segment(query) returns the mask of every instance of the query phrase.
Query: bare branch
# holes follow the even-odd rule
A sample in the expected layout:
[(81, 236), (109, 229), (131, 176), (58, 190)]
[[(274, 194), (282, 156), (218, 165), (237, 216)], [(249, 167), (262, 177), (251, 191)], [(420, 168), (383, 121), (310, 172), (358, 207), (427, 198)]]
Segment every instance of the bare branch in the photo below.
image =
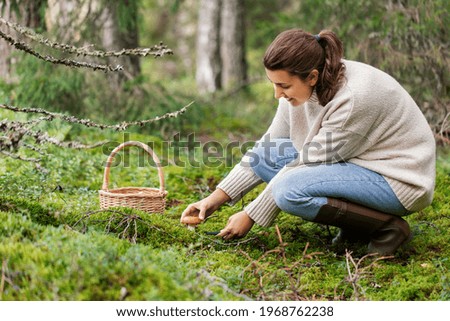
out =
[(46, 153), (41, 149), (37, 147), (26, 143), (22, 143), (21, 146), (25, 148), (29, 149), (42, 155), (46, 155)]
[(11, 158), (23, 161), (38, 163), (42, 160), (39, 159), (33, 158), (28, 158), (22, 157), (18, 155), (2, 150), (0, 150), (0, 154), (2, 154)]
[(221, 287), (225, 292), (231, 293), (231, 294), (240, 298), (246, 301), (254, 301), (251, 298), (243, 294), (237, 292), (229, 288), (227, 284), (221, 279), (215, 276), (212, 276), (209, 272), (204, 269), (201, 269), (197, 274), (198, 276), (202, 276), (205, 278), (214, 285)]
[(103, 129), (112, 129), (117, 131), (121, 131), (125, 130), (129, 127), (134, 126), (142, 126), (165, 119), (171, 118), (175, 118), (182, 114), (186, 112), (189, 107), (195, 102), (193, 101), (179, 110), (174, 112), (169, 112), (161, 116), (158, 116), (154, 118), (140, 121), (124, 122), (115, 125), (101, 124), (96, 123), (88, 119), (80, 119), (76, 117), (72, 116), (65, 115), (60, 113), (55, 113), (39, 108), (21, 108), (4, 104), (0, 104), (0, 108), (10, 110), (16, 112), (30, 113), (41, 114), (48, 116), (45, 120), (49, 121), (55, 118), (60, 119), (69, 123), (81, 124), (87, 127), (91, 127)]
[(48, 56), (43, 56), (39, 53), (35, 51), (29, 46), (25, 43), (20, 41), (16, 41), (15, 39), (8, 35), (4, 33), (0, 30), (0, 37), (6, 40), (11, 45), (18, 50), (23, 51), (37, 58), (54, 64), (58, 64), (65, 65), (70, 67), (85, 68), (89, 68), (94, 70), (111, 71), (113, 72), (118, 71), (122, 71), (123, 67), (119, 65), (115, 67), (108, 65), (101, 65), (93, 63), (83, 62), (77, 61), (75, 60), (62, 58), (62, 59), (57, 58), (47, 55)]
[[(123, 122), (113, 125), (95, 123), (88, 119), (82, 119), (72, 116), (52, 112), (39, 108), (21, 108), (0, 103), (0, 108), (17, 112), (43, 115), (26, 121), (12, 121), (6, 119), (0, 122), (0, 150), (1, 154), (17, 159), (33, 162), (39, 165), (40, 158), (28, 158), (17, 154), (20, 148), (27, 149), (45, 156), (45, 150), (33, 145), (50, 144), (64, 148), (85, 149), (94, 148), (102, 145), (106, 142), (100, 142), (92, 145), (88, 145), (75, 141), (65, 142), (51, 136), (46, 132), (32, 128), (42, 122), (50, 122), (56, 118), (72, 124), (78, 124), (89, 127), (122, 131), (131, 126), (143, 126), (164, 119), (177, 117), (185, 112), (193, 103), (193, 102), (175, 112), (169, 112), (161, 116), (141, 121)], [(2, 38), (15, 48), (47, 62), (80, 68), (89, 68), (94, 70), (113, 71), (120, 71), (124, 69), (120, 66), (113, 67), (109, 65), (86, 62), (63, 58), (57, 58), (38, 52), (30, 45), (20, 40), (20, 35), (47, 47), (71, 54), (104, 58), (109, 57), (132, 56), (146, 56), (151, 55), (158, 57), (174, 53), (162, 43), (150, 48), (143, 48), (123, 49), (119, 51), (106, 51), (94, 50), (92, 45), (80, 48), (48, 40), (43, 36), (30, 29), (8, 21), (0, 17), (0, 26), (5, 25), (17, 32), (17, 36), (12, 36), (4, 31), (0, 30), (0, 38)], [(25, 143), (25, 138), (35, 140), (30, 144)]]
[(146, 56), (153, 55), (155, 58), (173, 54), (173, 51), (161, 42), (161, 43), (150, 48), (143, 48), (123, 49), (119, 51), (110, 51), (92, 50), (93, 45), (82, 47), (78, 47), (71, 45), (58, 43), (50, 40), (30, 29), (8, 21), (0, 17), (0, 24), (2, 23), (13, 29), (22, 35), (41, 44), (51, 48), (60, 50), (67, 53), (85, 56), (91, 56), (104, 58), (105, 57), (135, 56)]
[(18, 148), (23, 137), (25, 136), (32, 137), (37, 144), (48, 143), (61, 147), (67, 148), (82, 149), (89, 149), (97, 147), (103, 145), (105, 141), (101, 142), (91, 145), (86, 145), (82, 143), (75, 141), (62, 142), (56, 138), (51, 136), (46, 132), (38, 131), (34, 131), (30, 128), (26, 128), (23, 123), (19, 122), (14, 122), (2, 121), (0, 124), (0, 131), (5, 132), (9, 132), (12, 134), (8, 137), (3, 137), (3, 139), (7, 141), (0, 144), (0, 150), (3, 150), (5, 146), (14, 148)]
[[(377, 257), (377, 254), (370, 253), (366, 255), (361, 258), (356, 262), (352, 256), (352, 252), (346, 251), (345, 257), (346, 261), (346, 267), (348, 275), (346, 281), (352, 286), (354, 299), (357, 301), (360, 299), (360, 289), (363, 295), (365, 293), (364, 289), (359, 283), (360, 279), (361, 279), (369, 272), (371, 268), (375, 266), (378, 261), (393, 258), (393, 256), (385, 256)], [(371, 263), (363, 267), (362, 268), (362, 264), (370, 257), (376, 257)], [(336, 294), (336, 288), (335, 291)]]

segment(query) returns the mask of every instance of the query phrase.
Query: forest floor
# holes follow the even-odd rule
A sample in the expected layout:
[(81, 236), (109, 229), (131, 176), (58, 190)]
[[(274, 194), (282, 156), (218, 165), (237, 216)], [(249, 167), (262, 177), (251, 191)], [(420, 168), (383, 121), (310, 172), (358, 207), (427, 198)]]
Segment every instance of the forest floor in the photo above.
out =
[[(245, 238), (228, 242), (208, 233), (221, 230), (228, 218), (253, 199), (264, 186), (259, 186), (235, 206), (225, 206), (192, 232), (179, 223), (180, 214), (187, 205), (207, 195), (230, 170), (223, 162), (216, 166), (202, 162), (192, 165), (192, 154), (181, 153), (177, 163), (170, 162), (163, 168), (168, 196), (165, 214), (149, 214), (135, 210), (121, 208), (99, 211), (98, 191), (101, 187), (105, 161), (112, 144), (107, 148), (79, 151), (50, 147), (42, 162), (44, 170), (36, 170), (34, 165), (3, 157), (0, 169), (0, 253), (1, 275), (0, 300), (450, 300), (450, 188), (450, 149), (439, 149), (435, 198), (430, 207), (406, 217), (415, 236), (408, 245), (390, 257), (366, 256), (363, 243), (339, 249), (331, 247), (331, 240), (338, 230), (307, 222), (282, 212), (272, 227), (266, 228), (255, 226)], [(111, 167), (111, 186), (159, 186), (157, 173), (138, 150), (133, 149), (127, 154), (122, 154), (119, 166)], [(154, 142), (155, 152), (164, 154), (164, 142), (155, 137), (133, 134), (126, 139)], [(118, 142), (124, 135), (114, 134)]]

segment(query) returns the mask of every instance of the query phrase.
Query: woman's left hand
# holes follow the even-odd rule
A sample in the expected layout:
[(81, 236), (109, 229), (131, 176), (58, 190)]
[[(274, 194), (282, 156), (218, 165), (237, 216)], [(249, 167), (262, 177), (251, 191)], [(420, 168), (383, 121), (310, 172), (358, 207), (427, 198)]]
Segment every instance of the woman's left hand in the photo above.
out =
[(217, 236), (221, 237), (226, 240), (236, 238), (240, 238), (245, 236), (253, 226), (254, 222), (248, 215), (244, 210), (235, 214), (230, 217), (227, 224), (225, 228), (221, 230)]

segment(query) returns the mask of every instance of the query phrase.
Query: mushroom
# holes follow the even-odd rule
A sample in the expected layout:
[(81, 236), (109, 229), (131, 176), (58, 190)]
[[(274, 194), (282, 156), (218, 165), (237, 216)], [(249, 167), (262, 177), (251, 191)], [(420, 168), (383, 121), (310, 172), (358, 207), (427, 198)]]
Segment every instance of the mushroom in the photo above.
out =
[(193, 230), (194, 230), (196, 226), (204, 221), (199, 218), (200, 217), (194, 216), (184, 216), (186, 217), (182, 218), (181, 223), (187, 225), (188, 229)]

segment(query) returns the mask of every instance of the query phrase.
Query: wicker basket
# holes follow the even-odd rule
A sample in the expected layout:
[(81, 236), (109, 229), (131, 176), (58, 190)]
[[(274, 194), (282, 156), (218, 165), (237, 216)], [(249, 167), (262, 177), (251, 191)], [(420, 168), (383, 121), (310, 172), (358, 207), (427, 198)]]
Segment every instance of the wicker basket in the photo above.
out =
[[(143, 143), (135, 141), (128, 141), (120, 145), (113, 150), (107, 160), (105, 168), (102, 188), (99, 192), (100, 202), (100, 208), (105, 209), (111, 207), (129, 207), (138, 209), (150, 213), (163, 213), (165, 208), (165, 203), (167, 192), (164, 188), (164, 178), (161, 164), (157, 156), (150, 147)], [(109, 181), (110, 168), (115, 156), (119, 151), (128, 146), (136, 146), (142, 148), (152, 157), (157, 167), (159, 178), (160, 188), (134, 187), (126, 187), (114, 189), (108, 189)]]

